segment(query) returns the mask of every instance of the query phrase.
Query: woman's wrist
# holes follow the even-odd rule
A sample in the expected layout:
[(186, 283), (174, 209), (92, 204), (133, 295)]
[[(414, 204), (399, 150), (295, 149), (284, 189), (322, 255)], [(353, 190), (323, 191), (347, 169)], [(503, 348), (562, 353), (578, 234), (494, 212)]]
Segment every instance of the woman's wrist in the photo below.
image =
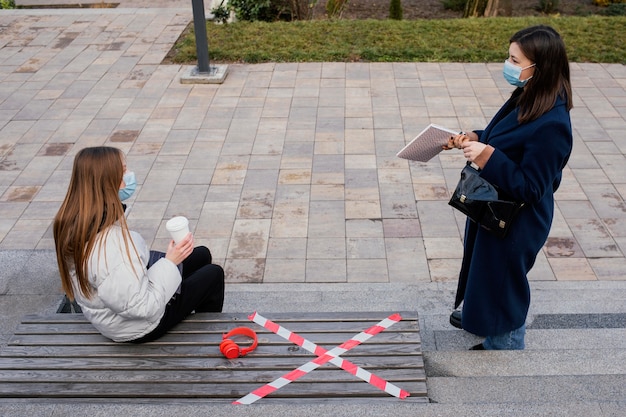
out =
[(480, 169), (483, 169), (494, 152), (496, 150), (491, 145), (487, 145), (480, 153), (475, 159), (473, 162), (477, 165), (478, 165)]

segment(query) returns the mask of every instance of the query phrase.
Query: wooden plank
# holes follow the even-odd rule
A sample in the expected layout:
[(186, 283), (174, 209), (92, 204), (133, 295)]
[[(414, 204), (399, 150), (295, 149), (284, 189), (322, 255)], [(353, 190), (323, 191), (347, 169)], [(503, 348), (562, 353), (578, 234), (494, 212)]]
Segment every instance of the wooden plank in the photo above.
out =
[[(18, 327), (15, 333), (37, 333), (46, 334), (55, 333), (59, 330), (80, 333), (84, 332), (97, 334), (96, 330), (82, 315), (74, 314), (58, 314), (58, 316), (70, 316), (70, 319), (52, 319), (39, 316), (27, 316)], [(295, 332), (309, 332), (330, 331), (339, 333), (344, 332), (350, 333), (357, 329), (364, 329), (381, 320), (384, 316), (370, 319), (348, 320), (339, 316), (338, 321), (322, 320), (299, 321), (281, 320), (273, 320), (288, 327)], [(171, 332), (193, 332), (222, 333), (238, 326), (247, 326), (256, 328), (262, 333), (267, 331), (256, 324), (247, 320), (243, 321), (235, 320), (223, 320), (215, 321), (210, 319), (212, 313), (203, 313), (192, 316), (174, 328)], [(411, 318), (407, 320), (405, 315), (402, 320), (393, 326), (397, 329), (418, 331), (417, 321)]]
[[(140, 346), (129, 344), (123, 344), (91, 345), (85, 344), (77, 346), (50, 345), (27, 346), (8, 346), (2, 349), (0, 356), (23, 357), (48, 357), (52, 356), (59, 357), (132, 357), (138, 355), (149, 357), (158, 357), (165, 356), (169, 357), (204, 356), (220, 356), (218, 343), (210, 343), (212, 344), (158, 345), (145, 344)], [(314, 355), (301, 348), (297, 349), (292, 345), (269, 344), (265, 342), (247, 357), (277, 356), (314, 357)], [(345, 353), (342, 357), (357, 357), (365, 355), (388, 355), (390, 351), (390, 346), (386, 344), (376, 344), (367, 342)], [(420, 344), (408, 342), (403, 344), (393, 344), (393, 355), (421, 355)], [(335, 346), (327, 346), (331, 348)]]
[[(60, 332), (68, 334), (98, 334), (97, 330), (88, 322), (55, 323), (38, 322), (20, 323), (13, 334), (46, 334), (55, 335)], [(297, 322), (286, 324), (291, 331), (299, 333), (312, 333), (327, 332), (353, 334), (372, 326), (379, 321), (365, 321), (317, 322)], [(270, 334), (272, 333), (254, 323), (216, 323), (204, 321), (187, 322), (185, 321), (173, 328), (169, 334), (186, 333), (215, 334), (220, 335), (235, 327), (244, 326), (254, 328), (259, 334)], [(400, 321), (385, 331), (395, 331), (418, 332), (417, 323), (410, 321)]]
[[(139, 397), (143, 399), (163, 397), (176, 398), (223, 398), (238, 399), (259, 387), (259, 383), (230, 383), (226, 381), (220, 384), (211, 383), (181, 384), (162, 383), (152, 382), (148, 384), (116, 383), (110, 384), (99, 382), (93, 384), (68, 382), (60, 383), (54, 383), (38, 382), (26, 384), (18, 383), (0, 385), (0, 396), (7, 397), (16, 396), (20, 398), (32, 397), (39, 398), (89, 398), (93, 397), (108, 398), (135, 398)], [(271, 397), (280, 398), (295, 398), (318, 397), (328, 398), (337, 397), (346, 398), (353, 397), (368, 398), (389, 396), (385, 392), (359, 380), (352, 382), (324, 382), (324, 392), (320, 393), (319, 384), (304, 382), (294, 382), (276, 391)], [(423, 397), (425, 382), (403, 382), (403, 388), (411, 393), (411, 397)]]
[[(255, 369), (283, 369), (290, 370), (314, 358), (300, 358), (283, 356), (262, 358), (247, 357), (230, 360), (216, 356), (212, 357), (154, 358), (138, 355), (134, 357), (114, 358), (101, 357), (97, 358), (82, 358), (78, 357), (58, 358), (2, 357), (0, 363), (0, 370), (22, 369), (52, 369), (68, 367), (72, 369), (95, 370), (109, 369), (126, 370), (181, 369), (196, 369), (200, 370), (215, 368), (226, 370)], [(366, 369), (389, 368), (411, 369), (421, 366), (422, 362), (414, 356), (367, 356), (355, 358), (349, 358), (356, 364)], [(335, 365), (327, 364), (329, 368)]]
[[(26, 335), (22, 334), (11, 337), (9, 345), (14, 346), (45, 346), (58, 345), (67, 346), (98, 345), (109, 345), (113, 342), (99, 335), (90, 334), (84, 335)], [(183, 345), (187, 344), (198, 345), (211, 345), (218, 346), (222, 340), (221, 335), (169, 334), (151, 344), (162, 345)], [(350, 339), (356, 332), (350, 335), (329, 333), (300, 334), (318, 345), (327, 345), (334, 347)], [(382, 332), (371, 340), (370, 344), (384, 344), (388, 345), (410, 343), (418, 343), (410, 334), (406, 333)], [(258, 334), (260, 344), (271, 343), (276, 345), (293, 346), (291, 342), (285, 340), (274, 334)], [(250, 341), (246, 338), (232, 338), (243, 345)]]
[[(24, 370), (20, 369), (9, 372), (0, 373), (0, 383), (30, 382), (34, 380), (58, 383), (70, 381), (77, 382), (142, 382), (146, 383), (152, 381), (174, 383), (220, 383), (224, 382), (224, 370), (217, 369), (195, 370), (156, 370), (149, 372), (139, 373), (131, 371), (123, 372), (109, 369), (99, 370), (52, 369)], [(248, 382), (267, 383), (289, 371), (294, 368), (285, 367), (284, 369), (274, 369), (259, 373), (251, 379), (249, 370), (243, 369), (234, 369), (229, 372), (228, 381), (232, 383), (244, 383)], [(344, 381), (351, 382), (356, 380), (354, 376), (338, 368), (322, 367), (304, 377), (308, 382)], [(383, 368), (369, 371), (375, 371), (376, 375), (389, 381), (425, 381), (425, 376), (415, 372), (410, 373), (405, 372), (405, 368), (398, 369)]]
[[(165, 399), (187, 401), (201, 398), (216, 401), (232, 401), (315, 358), (312, 354), (249, 321), (246, 314), (201, 313), (190, 317), (158, 341), (140, 345), (115, 343), (101, 336), (81, 314), (30, 315), (25, 317), (6, 347), (0, 351), (0, 398), (49, 400), (64, 399), (96, 401), (107, 398), (144, 398), (157, 402)], [(416, 313), (401, 312), (404, 319), (341, 356), (412, 393), (411, 401), (427, 401), (426, 380)], [(294, 399), (327, 400), (338, 399), (389, 399), (389, 395), (332, 364), (328, 363), (281, 389), (263, 401), (276, 401)], [(323, 347), (330, 350), (387, 317), (386, 313), (369, 312), (365, 313), (330, 313), (268, 314), (267, 317)], [(223, 333), (235, 327), (244, 325), (258, 330), (259, 347), (246, 357), (228, 360), (218, 352)], [(248, 338), (241, 338), (243, 347), (248, 343)]]
[[(389, 316), (391, 313), (377, 312), (326, 312), (304, 313), (275, 313), (267, 314), (260, 312), (270, 319), (276, 322), (321, 322), (328, 321), (332, 322), (351, 321), (372, 321), (377, 322)], [(192, 315), (185, 319), (185, 322), (199, 322), (203, 321), (219, 323), (222, 322), (233, 322), (250, 323), (248, 317), (252, 312), (247, 313), (199, 313)], [(82, 314), (30, 314), (23, 317), (21, 321), (23, 323), (35, 322), (52, 323), (81, 322), (88, 322)], [(401, 315), (404, 320), (410, 320), (414, 321), (418, 318), (416, 312), (401, 311), (396, 313)]]

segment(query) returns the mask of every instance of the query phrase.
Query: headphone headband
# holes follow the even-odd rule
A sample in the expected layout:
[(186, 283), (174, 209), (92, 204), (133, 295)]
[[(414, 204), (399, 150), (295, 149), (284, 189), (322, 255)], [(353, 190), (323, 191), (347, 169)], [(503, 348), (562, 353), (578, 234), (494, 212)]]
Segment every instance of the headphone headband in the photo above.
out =
[(258, 340), (256, 332), (250, 328), (246, 327), (236, 327), (227, 333), (223, 335), (222, 339), (225, 340), (233, 336), (240, 335), (248, 337), (253, 340), (252, 344), (248, 347), (240, 349), (239, 356), (244, 356), (256, 348), (258, 344)]

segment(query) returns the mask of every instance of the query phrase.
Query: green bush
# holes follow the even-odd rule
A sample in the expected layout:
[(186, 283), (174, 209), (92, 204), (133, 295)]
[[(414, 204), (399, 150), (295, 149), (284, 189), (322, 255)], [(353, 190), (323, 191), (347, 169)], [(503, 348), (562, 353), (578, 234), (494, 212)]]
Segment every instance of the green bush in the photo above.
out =
[(392, 19), (398, 20), (402, 20), (403, 16), (403, 11), (402, 7), (401, 0), (392, 0), (390, 1), (389, 12), (389, 18)]
[(559, 0), (540, 0), (539, 3), (539, 11), (546, 14), (552, 14), (558, 11), (559, 4)]
[(466, 3), (466, 0), (444, 0), (442, 1), (444, 9), (450, 10), (458, 12), (464, 11)]
[(219, 6), (216, 7), (210, 10), (213, 15), (215, 20), (224, 24), (226, 24), (230, 16), (230, 9), (227, 3), (225, 6), (224, 2), (228, 0), (222, 0)]
[(15, 4), (14, 0), (0, 0), (0, 9), (15, 9)]
[(341, 17), (341, 15), (346, 6), (347, 6), (348, 0), (327, 0), (326, 7), (325, 5), (327, 16), (330, 18)]
[(250, 21), (270, 21), (275, 20), (272, 15), (271, 10), (271, 0), (229, 0), (229, 4), (234, 9), (237, 20)]
[[(283, 20), (284, 21), (305, 20), (311, 17), (313, 7), (317, 2), (317, 0), (229, 0), (229, 5), (228, 10), (233, 9), (238, 20), (249, 21), (263, 21), (270, 22)], [(333, 0), (342, 4), (347, 3), (347, 0)]]
[(626, 3), (622, 3), (620, 4), (614, 3), (616, 4), (612, 4), (608, 5), (606, 9), (604, 10), (603, 14), (607, 16), (626, 16)]

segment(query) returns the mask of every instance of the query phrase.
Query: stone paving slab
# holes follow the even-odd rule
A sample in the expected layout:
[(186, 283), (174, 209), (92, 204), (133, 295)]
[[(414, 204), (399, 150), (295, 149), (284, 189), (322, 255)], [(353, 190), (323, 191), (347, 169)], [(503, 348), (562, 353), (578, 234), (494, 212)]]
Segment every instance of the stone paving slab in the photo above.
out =
[[(455, 281), (460, 266), (463, 217), (446, 204), (464, 160), (458, 152), (446, 152), (427, 163), (410, 163), (394, 156), (427, 123), (434, 122), (456, 129), (482, 128), (512, 90), (501, 77), (501, 64), (419, 63), (301, 63), (229, 65), (229, 74), (222, 85), (184, 85), (179, 82), (186, 66), (159, 64), (191, 19), (191, 10), (176, 8), (164, 14), (157, 9), (116, 9), (28, 10), (4, 11), (0, 16), (0, 209), (0, 250), (53, 249), (51, 221), (64, 196), (74, 155), (84, 146), (115, 145), (126, 152), (129, 167), (137, 173), (138, 190), (130, 200), (129, 224), (157, 249), (169, 241), (163, 223), (174, 214), (188, 216), (197, 243), (209, 246), (232, 283), (397, 283)], [(575, 148), (557, 197), (554, 227), (529, 279), (533, 280), (626, 280), (626, 249), (626, 184), (623, 128), (626, 116), (626, 68), (621, 64), (571, 64), (576, 106), (572, 112)]]
[[(166, 244), (165, 220), (178, 213), (189, 216), (198, 242), (209, 246), (227, 270), (228, 285), (225, 311), (346, 311), (418, 309), (424, 351), (463, 350), (479, 341), (475, 336), (451, 328), (447, 321), (460, 263), (463, 217), (446, 205), (464, 160), (452, 151), (424, 164), (405, 162), (394, 154), (430, 121), (463, 130), (483, 126), (511, 91), (501, 78), (501, 64), (373, 63), (328, 63), (231, 65), (223, 85), (180, 85), (185, 66), (159, 64), (192, 17), (189, 0), (122, 0), (116, 9), (17, 10), (0, 12), (0, 292), (0, 345), (4, 344), (24, 313), (55, 311), (61, 299), (52, 246), (51, 221), (64, 195), (74, 154), (84, 146), (107, 144), (123, 148), (140, 183), (130, 203), (129, 223), (157, 248)], [(553, 231), (531, 274), (533, 298), (529, 320), (549, 314), (561, 314), (568, 323), (595, 314), (614, 321), (623, 316), (626, 274), (625, 175), (626, 68), (622, 65), (571, 64), (576, 106), (572, 113), (576, 146), (558, 194)], [(254, 415), (321, 415), (528, 416), (623, 416), (623, 374), (489, 380), (434, 378), (429, 384), (435, 403), (417, 407), (400, 401), (362, 404), (257, 404)], [(36, 404), (0, 402), (1, 415), (107, 415), (127, 413), (138, 416), (182, 414), (250, 415), (248, 408), (199, 403), (150, 406), (137, 399), (119, 404)], [(560, 349), (590, 337), (589, 350), (622, 349), (623, 329), (568, 328), (558, 330), (528, 329), (529, 356)]]

